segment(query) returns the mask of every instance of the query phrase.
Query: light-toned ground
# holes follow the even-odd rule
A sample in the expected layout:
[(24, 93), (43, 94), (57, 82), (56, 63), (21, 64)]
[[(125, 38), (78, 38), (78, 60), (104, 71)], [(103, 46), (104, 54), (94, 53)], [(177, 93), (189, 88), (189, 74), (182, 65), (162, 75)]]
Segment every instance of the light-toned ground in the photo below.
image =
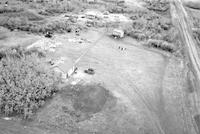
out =
[[(168, 104), (168, 100), (163, 92), (168, 92), (164, 91), (165, 87), (163, 87), (163, 79), (166, 73), (169, 73), (175, 70), (165, 70), (168, 64), (167, 58), (160, 54), (155, 52), (149, 51), (145, 49), (135, 42), (131, 45), (130, 43), (124, 43), (124, 41), (118, 41), (111, 38), (96, 31), (90, 31), (81, 35), (81, 38), (87, 39), (93, 42), (100, 38), (101, 38), (99, 42), (94, 46), (94, 44), (82, 43), (83, 44), (76, 43), (72, 44), (67, 42), (68, 38), (72, 38), (72, 35), (57, 35), (54, 39), (63, 43), (63, 46), (57, 49), (55, 56), (67, 57), (66, 62), (60, 66), (64, 72), (66, 71), (72, 66), (73, 62), (89, 48), (91, 48), (89, 52), (83, 57), (77, 65), (80, 72), (88, 68), (94, 68), (96, 72), (94, 76), (82, 75), (82, 77), (75, 77), (75, 79), (81, 79), (87, 83), (99, 83), (103, 84), (105, 88), (109, 90), (114, 96), (118, 98), (118, 104), (125, 106), (129, 114), (127, 116), (127, 112), (119, 113), (125, 117), (121, 118), (114, 118), (117, 120), (124, 120), (128, 116), (134, 120), (129, 122), (134, 129), (126, 129), (122, 127), (126, 133), (134, 133), (132, 132), (142, 133), (147, 131), (151, 134), (151, 133), (172, 132), (176, 130), (177, 134), (182, 133), (181, 125), (179, 126), (176, 121), (182, 119), (176, 115), (171, 115), (165, 114), (170, 111), (176, 112), (176, 107), (172, 105)], [(175, 66), (178, 66), (177, 70), (183, 70), (183, 66), (179, 61)], [(94, 121), (90, 121), (90, 127), (88, 128), (88, 132), (92, 128), (91, 132), (94, 128)], [(180, 76), (174, 76), (175, 81), (174, 85), (179, 84), (176, 80), (180, 79)], [(88, 122), (82, 122), (82, 127), (85, 128), (88, 124)], [(125, 48), (127, 49), (123, 51), (119, 50), (119, 46)], [(166, 110), (165, 104), (170, 106), (170, 110)], [(170, 85), (166, 85), (169, 86), (169, 90), (175, 89)], [(101, 130), (111, 133), (110, 130)], [(103, 117), (98, 117), (100, 115), (95, 115), (102, 120)], [(172, 75), (170, 77), (166, 79), (171, 79)], [(182, 85), (177, 85), (181, 88)], [(114, 126), (109, 126), (113, 129)]]

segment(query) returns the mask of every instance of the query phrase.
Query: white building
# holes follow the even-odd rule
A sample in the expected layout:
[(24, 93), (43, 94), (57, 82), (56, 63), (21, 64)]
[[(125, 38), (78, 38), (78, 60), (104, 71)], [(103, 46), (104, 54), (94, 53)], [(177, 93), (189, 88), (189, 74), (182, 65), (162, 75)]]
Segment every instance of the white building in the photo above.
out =
[(88, 4), (89, 3), (90, 4), (95, 3), (98, 1), (96, 0), (86, 0)]
[(96, 10), (88, 10), (85, 12), (85, 16), (90, 19), (101, 18), (103, 18), (103, 15), (100, 11)]

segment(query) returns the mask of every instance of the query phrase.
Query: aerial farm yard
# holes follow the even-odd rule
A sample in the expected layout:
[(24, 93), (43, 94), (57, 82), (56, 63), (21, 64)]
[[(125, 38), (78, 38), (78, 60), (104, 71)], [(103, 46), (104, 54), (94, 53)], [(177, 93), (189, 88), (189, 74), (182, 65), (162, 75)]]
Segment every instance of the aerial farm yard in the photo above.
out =
[(200, 75), (199, 71), (200, 15), (200, 3), (196, 0), (82, 0), (0, 0), (0, 134), (122, 134), (200, 134), (200, 100), (199, 81)]

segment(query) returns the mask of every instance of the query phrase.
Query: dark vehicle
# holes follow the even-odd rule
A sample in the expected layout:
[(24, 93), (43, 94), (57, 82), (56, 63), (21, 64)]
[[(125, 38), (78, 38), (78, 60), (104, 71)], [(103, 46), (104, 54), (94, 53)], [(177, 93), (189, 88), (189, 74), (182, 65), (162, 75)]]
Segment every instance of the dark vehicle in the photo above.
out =
[(52, 38), (53, 34), (52, 32), (48, 31), (45, 35), (46, 38)]
[(80, 36), (80, 29), (76, 29), (75, 32), (76, 35), (79, 36)]
[(66, 31), (69, 33), (73, 32), (72, 31), (71, 27), (70, 29), (69, 27)]
[(94, 69), (90, 68), (84, 71), (84, 72), (90, 75), (94, 75), (95, 73)]

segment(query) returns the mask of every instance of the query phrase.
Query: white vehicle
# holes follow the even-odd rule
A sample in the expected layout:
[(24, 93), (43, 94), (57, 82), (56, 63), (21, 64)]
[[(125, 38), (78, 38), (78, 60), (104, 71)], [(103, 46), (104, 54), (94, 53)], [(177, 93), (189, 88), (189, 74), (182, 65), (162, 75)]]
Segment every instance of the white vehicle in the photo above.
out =
[(112, 36), (115, 38), (123, 38), (124, 36), (124, 31), (119, 29), (114, 29), (112, 33)]

